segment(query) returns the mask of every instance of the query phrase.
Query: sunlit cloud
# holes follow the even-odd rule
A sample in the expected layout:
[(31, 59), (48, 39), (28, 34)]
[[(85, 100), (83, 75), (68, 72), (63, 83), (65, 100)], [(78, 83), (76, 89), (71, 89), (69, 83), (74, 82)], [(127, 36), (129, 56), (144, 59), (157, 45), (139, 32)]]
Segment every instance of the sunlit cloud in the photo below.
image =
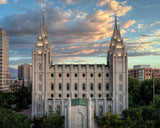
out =
[(124, 23), (122, 23), (122, 28), (128, 28), (134, 24), (135, 24), (136, 21), (134, 20), (129, 20)]
[(67, 4), (75, 4), (84, 0), (62, 0), (62, 3)]
[(0, 4), (6, 4), (8, 0), (0, 0)]

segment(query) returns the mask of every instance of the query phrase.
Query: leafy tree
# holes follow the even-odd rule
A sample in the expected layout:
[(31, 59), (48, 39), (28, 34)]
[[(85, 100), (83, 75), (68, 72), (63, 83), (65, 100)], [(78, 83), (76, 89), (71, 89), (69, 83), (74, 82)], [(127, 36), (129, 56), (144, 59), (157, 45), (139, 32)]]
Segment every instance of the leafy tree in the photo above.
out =
[(1, 108), (0, 111), (0, 128), (29, 128), (30, 124), (30, 119), (24, 115), (16, 115), (16, 114), (11, 111), (13, 110)]
[(128, 82), (128, 86), (129, 98), (129, 106), (132, 107), (138, 105), (140, 100), (140, 83), (138, 79), (134, 78), (129, 78)]
[(99, 124), (100, 128), (120, 128), (124, 125), (122, 120), (120, 120), (117, 114), (110, 114), (110, 112), (105, 113), (107, 114), (102, 115), (102, 117), (97, 120), (98, 124)]
[(57, 111), (55, 112), (54, 112), (48, 116), (42, 117), (42, 122), (40, 126), (42, 127), (40, 128), (60, 128), (62, 125), (63, 121), (63, 117), (61, 116), (60, 115), (58, 111)]

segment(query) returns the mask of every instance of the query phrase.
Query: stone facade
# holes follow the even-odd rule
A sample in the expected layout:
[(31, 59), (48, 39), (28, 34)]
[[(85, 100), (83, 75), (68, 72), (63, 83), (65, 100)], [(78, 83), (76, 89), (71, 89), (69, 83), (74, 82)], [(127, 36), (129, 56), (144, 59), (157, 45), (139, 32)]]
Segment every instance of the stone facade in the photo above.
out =
[[(90, 99), (92, 105), (96, 115), (99, 116), (103, 113), (109, 111), (114, 114), (118, 114), (121, 115), (122, 110), (128, 108), (128, 59), (123, 40), (120, 35), (120, 30), (117, 24), (117, 18), (115, 18), (115, 25), (107, 57), (107, 65), (105, 64), (57, 64), (53, 65), (52, 62), (53, 57), (52, 56), (52, 51), (46, 30), (44, 19), (44, 11), (43, 14), (43, 22), (40, 28), (40, 32), (37, 38), (37, 42), (33, 51), (33, 65), (32, 100), (32, 117), (41, 117), (55, 110), (59, 110), (61, 115), (68, 115), (73, 116), (69, 114), (64, 114), (70, 110), (66, 111), (68, 107), (70, 98), (73, 99), (79, 99), (81, 98), (86, 99)], [(86, 107), (80, 105), (79, 107), (71, 107), (71, 111), (72, 109), (75, 111), (82, 108), (88, 115), (89, 111), (85, 111)]]

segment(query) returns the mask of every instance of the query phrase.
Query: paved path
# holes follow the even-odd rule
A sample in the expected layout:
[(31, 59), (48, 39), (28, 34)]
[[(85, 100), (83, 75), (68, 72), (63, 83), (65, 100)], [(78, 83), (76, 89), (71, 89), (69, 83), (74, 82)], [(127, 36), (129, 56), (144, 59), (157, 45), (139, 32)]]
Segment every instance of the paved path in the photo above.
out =
[(16, 114), (20, 114), (25, 115), (31, 119), (32, 119), (31, 114), (31, 108), (27, 109), (26, 109), (19, 112), (16, 112)]

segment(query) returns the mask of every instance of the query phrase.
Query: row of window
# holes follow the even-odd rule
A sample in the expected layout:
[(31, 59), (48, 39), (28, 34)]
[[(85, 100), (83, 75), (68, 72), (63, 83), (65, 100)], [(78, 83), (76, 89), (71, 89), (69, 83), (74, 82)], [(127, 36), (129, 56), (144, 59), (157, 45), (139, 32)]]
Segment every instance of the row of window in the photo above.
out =
[[(66, 77), (70, 77), (70, 74), (68, 73), (67, 72)], [(83, 72), (82, 77), (86, 77), (86, 74), (84, 73)], [(100, 73), (99, 72), (98, 77), (101, 77), (103, 75)], [(79, 75), (76, 73), (73, 75), (76, 77)], [(106, 73), (106, 77), (109, 77), (109, 73)], [(54, 75), (55, 74), (51, 73), (51, 77), (54, 77)], [(62, 77), (62, 75), (63, 74), (59, 73), (59, 77)], [(93, 77), (93, 73), (92, 74), (91, 72), (90, 77)]]
[[(86, 90), (86, 85), (84, 83), (82, 86), (82, 90), (86, 91), (84, 90)], [(93, 84), (92, 83), (90, 86), (90, 90), (92, 90), (93, 92), (94, 88)], [(101, 84), (100, 83), (98, 86), (98, 90), (100, 90), (101, 92), (102, 88)], [(76, 84), (75, 83), (74, 90), (78, 90), (78, 85)], [(66, 89), (69, 90), (70, 90), (70, 86), (71, 85), (67, 84)], [(54, 84), (51, 84), (51, 90), (54, 90)], [(109, 84), (106, 84), (106, 90), (109, 90)], [(62, 90), (62, 86), (63, 85), (59, 84), (59, 90)]]
[[(85, 98), (86, 98), (86, 94), (82, 94), (82, 97)], [(102, 98), (102, 94), (98, 94), (98, 97), (101, 98)], [(58, 97), (61, 98), (62, 96), (62, 94), (58, 94)], [(70, 96), (70, 94), (66, 94), (66, 97), (69, 98)], [(78, 94), (74, 94), (74, 97), (77, 98), (78, 96)], [(90, 94), (90, 97), (93, 98), (94, 96), (94, 94)], [(109, 94), (106, 94), (106, 98), (109, 98)], [(51, 94), (52, 99), (54, 96), (54, 94)]]

